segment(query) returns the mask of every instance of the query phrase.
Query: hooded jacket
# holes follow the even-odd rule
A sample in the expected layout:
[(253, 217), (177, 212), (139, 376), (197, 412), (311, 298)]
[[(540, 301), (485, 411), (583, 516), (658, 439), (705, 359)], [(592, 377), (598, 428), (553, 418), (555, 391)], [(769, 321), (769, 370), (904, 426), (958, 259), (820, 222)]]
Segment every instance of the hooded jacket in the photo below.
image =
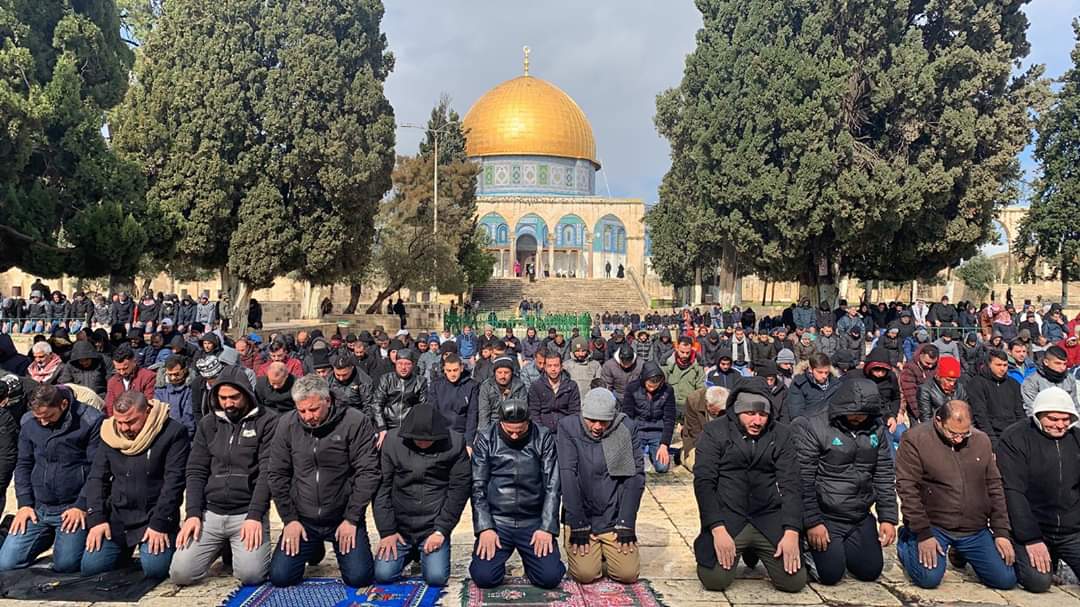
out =
[(1013, 425), (1002, 433), (996, 451), (997, 465), (1001, 473), (1013, 536), (1020, 545), (1028, 545), (1043, 541), (1046, 535), (1058, 537), (1080, 533), (1080, 466), (1075, 465), (1080, 458), (1080, 430), (1076, 426), (1077, 417), (1075, 407), (1070, 412), (1061, 407), (1035, 408), (1033, 414), (1052, 411), (1070, 413), (1074, 423), (1062, 438), (1056, 439), (1044, 433), (1037, 418), (1032, 418)]
[[(276, 415), (260, 405), (245, 375), (235, 368), (226, 367), (211, 391), (211, 413), (198, 420), (187, 465), (187, 478), (185, 508), (187, 518), (196, 517), (202, 518), (206, 510), (221, 515), (246, 515), (246, 520), (263, 521), (269, 512), (269, 496), (268, 473), (273, 435), (278, 421)], [(225, 384), (245, 394), (251, 410), (240, 420), (235, 423), (226, 416), (219, 403), (218, 392)]]
[(563, 417), (580, 413), (581, 395), (577, 386), (565, 369), (560, 372), (557, 389), (553, 389), (545, 373), (529, 387), (527, 395), (528, 407), (530, 419), (535, 423), (541, 425), (554, 434), (558, 428), (558, 423)]
[(1047, 370), (1044, 363), (1038, 367), (1036, 371), (1025, 378), (1021, 386), (1021, 393), (1025, 417), (1032, 415), (1034, 402), (1037, 395), (1043, 390), (1050, 387), (1059, 387), (1072, 397), (1074, 405), (1078, 403), (1077, 385), (1072, 376), (1066, 371), (1060, 381), (1054, 381), (1048, 377)]
[(135, 306), (134, 301), (129, 297), (122, 299), (119, 298), (111, 303), (110, 310), (110, 325), (123, 324), (129, 324), (133, 321)]
[(645, 379), (653, 377), (663, 377), (663, 373), (659, 366), (651, 362), (645, 364), (640, 378), (629, 385), (621, 402), (622, 412), (630, 419), (634, 421), (634, 425), (639, 435), (659, 436), (660, 444), (670, 446), (675, 424), (677, 412), (674, 389), (664, 381), (655, 392), (649, 393), (645, 385)]
[[(174, 420), (168, 417), (146, 451), (138, 455), (125, 455), (102, 440), (99, 445), (84, 490), (87, 506), (86, 525), (88, 529), (102, 523), (109, 523), (112, 539), (134, 546), (140, 542), (147, 528), (171, 535), (179, 531), (179, 517), (185, 482), (185, 468), (188, 457), (190, 439), (185, 429)], [(113, 423), (111, 419), (101, 423)]]
[(785, 405), (787, 412), (791, 419), (804, 415), (812, 415), (827, 406), (827, 402), (840, 385), (840, 379), (831, 373), (824, 386), (817, 383), (813, 377), (812, 370), (808, 369), (803, 373), (796, 375), (789, 387)]
[(808, 302), (805, 303), (795, 308), (792, 312), (793, 321), (795, 326), (800, 328), (807, 329), (815, 325), (816, 315), (814, 309), (810, 307)]
[(711, 530), (722, 525), (734, 539), (748, 524), (752, 525), (774, 545), (778, 544), (785, 530), (801, 531), (802, 527), (802, 505), (798, 463), (791, 428), (770, 418), (762, 433), (754, 439), (747, 435), (733, 405), (739, 394), (745, 392), (759, 393), (752, 384), (739, 385), (729, 396), (725, 415), (705, 425), (704, 431), (697, 441), (694, 471), (694, 490), (700, 516), (701, 530), (693, 545), (697, 564), (712, 569), (717, 563)]
[[(585, 428), (580, 416), (562, 418), (557, 439), (558, 464), (560, 472), (565, 524), (572, 529), (590, 529), (591, 534), (601, 534), (620, 529), (635, 530), (638, 511), (645, 484), (644, 460), (641, 456), (634, 457), (636, 471), (632, 476), (614, 477), (609, 473), (601, 439), (594, 438)], [(617, 416), (615, 424), (629, 424), (633, 453), (640, 454), (642, 448), (639, 435), (632, 420), (624, 416)], [(607, 432), (615, 429), (614, 424)]]
[(85, 511), (87, 507), (84, 487), (100, 443), (100, 426), (104, 417), (100, 412), (76, 400), (70, 390), (63, 386), (58, 388), (69, 402), (69, 407), (55, 426), (46, 428), (30, 415), (23, 416), (18, 442), (18, 458), (14, 469), (15, 491), (19, 507), (33, 507), (57, 515), (74, 506)]
[(650, 359), (660, 365), (664, 365), (674, 350), (674, 346), (671, 340), (671, 334), (669, 329), (665, 327), (660, 329), (652, 343), (653, 350)]
[(374, 416), (375, 425), (379, 431), (388, 430), (398, 427), (410, 408), (418, 404), (426, 402), (427, 394), (427, 384), (425, 379), (414, 369), (408, 377), (402, 378), (394, 371), (385, 374), (378, 378), (371, 393), (371, 401), (368, 408)]
[[(882, 417), (886, 420), (897, 417), (899, 413), (901, 395), (897, 376), (892, 367), (890, 354), (882, 348), (874, 348), (867, 356), (866, 362), (863, 368), (863, 376), (874, 382), (877, 387), (882, 409)], [(876, 368), (882, 368), (886, 370), (884, 378), (878, 379), (870, 375), (870, 371)]]
[(333, 528), (346, 519), (358, 527), (364, 526), (364, 512), (375, 495), (380, 481), (378, 456), (375, 447), (375, 429), (365, 414), (349, 407), (331, 403), (327, 418), (315, 428), (303, 423), (295, 410), (281, 416), (275, 428), (268, 471), (269, 488), (279, 515), (285, 524), (299, 520), (318, 527)]
[(186, 328), (196, 321), (197, 306), (193, 299), (189, 295), (185, 295), (177, 307), (176, 321), (177, 325), (181, 325)]
[(631, 367), (626, 368), (621, 365), (617, 356), (614, 356), (602, 364), (600, 375), (603, 386), (614, 393), (617, 399), (622, 398), (628, 385), (637, 379), (640, 375), (643, 363), (637, 360), (636, 353), (632, 359), (633, 363)]
[(572, 354), (569, 359), (564, 362), (564, 369), (578, 386), (579, 394), (584, 395), (595, 386), (598, 386), (601, 382), (601, 367), (600, 363), (588, 357), (583, 361), (578, 361)]
[(477, 434), (472, 459), (472, 505), (474, 533), (478, 536), (482, 531), (499, 528), (538, 528), (557, 536), (559, 531), (560, 473), (557, 455), (555, 434), (536, 423), (530, 423), (529, 435), (517, 444), (512, 444), (503, 438), (499, 424), (493, 424), (486, 432)]
[(904, 433), (895, 461), (897, 488), (904, 523), (920, 541), (934, 537), (932, 526), (953, 532), (974, 533), (990, 527), (996, 537), (1008, 538), (1010, 527), (1002, 482), (988, 436), (978, 430), (959, 445), (951, 445), (933, 422), (916, 425)]
[(994, 376), (988, 368), (984, 368), (965, 383), (965, 388), (971, 410), (975, 427), (987, 434), (995, 448), (1001, 434), (1012, 424), (1025, 418), (1020, 386), (1006, 374), (999, 379)]
[[(58, 377), (58, 383), (66, 384), (71, 383), (83, 386), (91, 390), (100, 396), (104, 397), (106, 393), (106, 371), (101, 357), (94, 349), (92, 344), (88, 341), (77, 341), (72, 348), (69, 360), (62, 368)], [(92, 360), (91, 366), (87, 370), (76, 363), (81, 360)]]
[[(471, 465), (462, 434), (448, 429), (446, 419), (427, 406), (407, 416), (400, 427), (389, 432), (380, 454), (381, 481), (373, 510), (376, 526), (382, 538), (398, 533), (410, 544), (421, 542), (437, 530), (448, 541), (461, 516), (472, 489), (471, 482)], [(421, 450), (409, 436), (439, 436), (433, 445)]]
[[(898, 518), (893, 461), (889, 436), (882, 417), (882, 409), (877, 385), (873, 381), (855, 376), (844, 380), (840, 388), (831, 397), (827, 407), (810, 416), (799, 417), (793, 424), (800, 471), (804, 522), (807, 529), (828, 521), (857, 524), (869, 515), (871, 506), (875, 506), (879, 521), (898, 524)], [(867, 421), (858, 427), (848, 426), (846, 415), (868, 415)]]

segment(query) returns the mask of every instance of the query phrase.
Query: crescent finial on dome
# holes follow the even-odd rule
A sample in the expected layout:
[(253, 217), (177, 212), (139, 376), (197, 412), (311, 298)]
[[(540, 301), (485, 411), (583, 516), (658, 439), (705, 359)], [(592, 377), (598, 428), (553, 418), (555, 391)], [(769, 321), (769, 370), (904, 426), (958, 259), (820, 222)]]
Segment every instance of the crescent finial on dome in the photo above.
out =
[(530, 60), (529, 58), (531, 50), (529, 46), (523, 46), (524, 60), (524, 75), (529, 76)]

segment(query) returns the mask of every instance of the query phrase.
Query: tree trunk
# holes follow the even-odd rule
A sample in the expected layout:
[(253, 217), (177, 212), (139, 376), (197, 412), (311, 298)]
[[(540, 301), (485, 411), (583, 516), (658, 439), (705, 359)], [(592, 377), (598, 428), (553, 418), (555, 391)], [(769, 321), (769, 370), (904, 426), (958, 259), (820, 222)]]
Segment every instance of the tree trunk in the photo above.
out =
[(130, 294), (134, 295), (134, 278), (130, 276), (123, 276), (114, 274), (110, 274), (109, 279), (109, 289), (110, 293), (126, 292)]
[(769, 285), (769, 282), (766, 278), (763, 282), (762, 297), (761, 303), (762, 307), (765, 307), (766, 303), (768, 289)]
[(139, 289), (138, 298), (141, 298), (150, 289), (152, 278), (144, 277), (141, 284)]
[(320, 309), (322, 290), (321, 285), (316, 285), (307, 280), (305, 283), (301, 314), (301, 319), (319, 319), (321, 316)]
[(254, 290), (251, 285), (242, 280), (224, 266), (220, 271), (223, 294), (228, 297), (228, 305), (230, 309), (228, 322), (229, 326), (228, 334), (235, 338), (246, 334), (250, 301)]
[(400, 290), (404, 285), (400, 284), (391, 284), (378, 293), (374, 301), (366, 310), (365, 314), (380, 314), (382, 303), (391, 295), (396, 291)]
[(350, 296), (349, 303), (343, 311), (343, 314), (354, 314), (358, 305), (360, 297), (362, 293), (362, 285), (359, 283), (352, 283), (350, 286)]
[(1069, 275), (1067, 265), (1068, 264), (1062, 263), (1060, 274), (1061, 274), (1061, 307), (1065, 310), (1069, 305), (1068, 289), (1069, 285)]

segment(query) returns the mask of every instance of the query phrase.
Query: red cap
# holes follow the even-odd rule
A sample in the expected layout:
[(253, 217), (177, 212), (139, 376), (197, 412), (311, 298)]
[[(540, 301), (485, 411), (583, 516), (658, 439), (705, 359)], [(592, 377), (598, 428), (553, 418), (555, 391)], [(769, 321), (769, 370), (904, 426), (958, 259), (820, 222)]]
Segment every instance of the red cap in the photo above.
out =
[(950, 356), (944, 356), (939, 359), (937, 367), (937, 377), (958, 379), (961, 374), (961, 365), (959, 360)]

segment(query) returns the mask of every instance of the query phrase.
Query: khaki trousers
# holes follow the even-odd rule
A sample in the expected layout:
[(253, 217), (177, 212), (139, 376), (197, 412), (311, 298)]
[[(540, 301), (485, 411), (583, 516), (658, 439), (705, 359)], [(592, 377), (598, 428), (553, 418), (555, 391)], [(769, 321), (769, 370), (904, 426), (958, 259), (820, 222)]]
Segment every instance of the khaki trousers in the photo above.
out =
[(588, 554), (584, 556), (574, 555), (574, 547), (570, 542), (570, 527), (564, 526), (565, 547), (567, 558), (568, 571), (571, 578), (580, 583), (586, 584), (596, 581), (606, 574), (613, 582), (631, 584), (637, 581), (640, 571), (640, 547), (635, 547), (633, 552), (626, 554), (620, 552), (616, 532), (609, 532), (592, 536)]
[(695, 447), (681, 453), (681, 461), (683, 466), (689, 471), (693, 474), (693, 469), (696, 458), (696, 447)]

